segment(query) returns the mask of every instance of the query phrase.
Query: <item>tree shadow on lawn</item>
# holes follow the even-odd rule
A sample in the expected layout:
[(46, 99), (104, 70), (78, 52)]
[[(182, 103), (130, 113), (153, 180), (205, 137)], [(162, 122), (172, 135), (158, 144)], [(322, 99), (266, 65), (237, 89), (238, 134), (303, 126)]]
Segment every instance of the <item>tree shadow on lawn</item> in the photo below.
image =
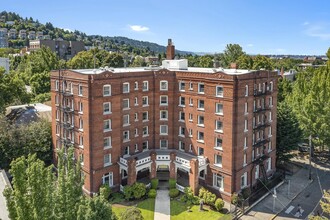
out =
[(132, 206), (134, 206), (140, 209), (143, 217), (144, 217), (145, 220), (153, 220), (154, 218), (155, 200), (156, 199), (152, 199), (148, 198), (148, 199), (141, 200), (129, 201), (122, 202), (119, 204), (112, 204), (113, 211), (114, 211), (119, 218), (120, 214), (120, 213), (124, 212), (126, 209)]

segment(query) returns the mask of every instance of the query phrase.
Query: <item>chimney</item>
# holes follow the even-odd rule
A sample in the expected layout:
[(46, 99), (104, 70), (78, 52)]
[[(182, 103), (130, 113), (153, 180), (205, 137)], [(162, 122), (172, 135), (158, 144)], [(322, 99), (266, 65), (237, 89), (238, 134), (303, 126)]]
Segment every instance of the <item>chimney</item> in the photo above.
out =
[(235, 63), (231, 63), (230, 68), (233, 69), (237, 69), (237, 64)]
[(166, 59), (169, 60), (173, 60), (175, 56), (175, 47), (172, 43), (172, 39), (168, 39), (168, 43), (166, 53)]

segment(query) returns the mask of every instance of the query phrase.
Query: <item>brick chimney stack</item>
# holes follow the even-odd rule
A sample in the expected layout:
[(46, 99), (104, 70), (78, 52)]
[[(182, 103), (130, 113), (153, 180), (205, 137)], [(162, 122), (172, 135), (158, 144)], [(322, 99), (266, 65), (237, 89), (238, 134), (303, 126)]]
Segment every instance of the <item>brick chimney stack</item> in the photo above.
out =
[(166, 59), (169, 60), (173, 60), (175, 56), (175, 47), (172, 43), (172, 39), (168, 39), (168, 43), (166, 53)]

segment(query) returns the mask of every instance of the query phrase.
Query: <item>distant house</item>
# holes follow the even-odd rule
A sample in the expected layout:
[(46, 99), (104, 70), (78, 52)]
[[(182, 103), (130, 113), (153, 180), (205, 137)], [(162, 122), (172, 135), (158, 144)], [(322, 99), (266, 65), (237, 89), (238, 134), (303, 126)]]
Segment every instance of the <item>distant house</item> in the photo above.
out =
[(1, 58), (0, 56), (0, 67), (4, 67), (6, 75), (7, 73), (8, 75), (10, 66), (9, 62), (9, 58)]
[(35, 31), (29, 31), (28, 35), (28, 39), (33, 40), (36, 38), (36, 34)]
[(287, 72), (285, 72), (283, 73), (283, 77), (284, 77), (289, 80), (292, 81), (295, 79), (295, 75), (297, 74), (297, 71), (292, 69)]
[(8, 32), (8, 38), (11, 39), (16, 39), (17, 32), (16, 29), (10, 29)]
[(19, 30), (19, 38), (22, 39), (26, 39), (27, 35), (26, 30), (22, 29), (23, 30)]
[(7, 21), (6, 24), (7, 25), (11, 26), (15, 24), (15, 22), (13, 21)]
[(8, 36), (7, 32), (8, 32), (6, 28), (0, 28), (0, 48), (7, 48), (8, 46)]
[(36, 39), (43, 39), (43, 35), (44, 36), (42, 31), (38, 31), (36, 34)]
[(50, 122), (52, 117), (51, 114), (51, 108), (50, 106), (39, 103), (32, 105), (25, 105), (11, 106), (6, 109), (6, 118), (17, 125), (24, 124), (26, 124), (40, 120), (41, 118), (45, 119)]

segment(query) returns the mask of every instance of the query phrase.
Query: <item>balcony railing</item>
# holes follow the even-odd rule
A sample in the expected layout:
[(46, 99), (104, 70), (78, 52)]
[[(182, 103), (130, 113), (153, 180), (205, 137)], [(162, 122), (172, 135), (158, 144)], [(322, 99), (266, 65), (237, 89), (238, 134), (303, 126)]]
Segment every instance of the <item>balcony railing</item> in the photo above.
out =
[(63, 106), (62, 108), (64, 112), (69, 113), (74, 112), (74, 109), (70, 108), (72, 107), (67, 106)]
[(184, 193), (184, 189), (186, 188), (176, 183), (176, 189), (180, 190), (179, 191)]
[(73, 96), (73, 92), (72, 94), (70, 90), (65, 90), (63, 91), (62, 92), (63, 96), (68, 97)]
[(257, 164), (261, 164), (262, 163), (267, 159), (269, 158), (269, 156), (265, 154), (262, 155), (258, 157), (254, 159), (256, 160), (253, 160), (253, 163)]
[(268, 127), (270, 126), (270, 122), (269, 121), (265, 121), (267, 122), (257, 124), (253, 126), (254, 131), (255, 130), (258, 130), (263, 128)]
[(258, 141), (253, 144), (253, 147), (257, 147), (262, 146), (267, 143), (269, 142), (269, 138), (264, 138), (266, 139), (262, 139)]
[(256, 89), (255, 91), (254, 89), (254, 95), (255, 97), (260, 96), (269, 95), (270, 93), (271, 92), (266, 90), (264, 91), (260, 91)]
[(63, 121), (63, 128), (68, 129), (66, 130), (70, 130), (74, 129), (74, 125), (72, 125), (69, 121), (65, 121), (64, 123)]
[(127, 166), (127, 160), (121, 157), (120, 158), (120, 163)]
[(187, 160), (177, 156), (176, 158), (176, 162), (177, 162), (183, 166), (189, 168), (190, 168), (190, 164), (189, 160)]
[(145, 158), (144, 158), (136, 161), (136, 166), (137, 166), (147, 163), (151, 161), (151, 157), (150, 156)]
[(269, 110), (269, 108), (264, 106), (264, 107), (255, 108), (253, 111), (255, 113), (264, 112), (268, 110)]

